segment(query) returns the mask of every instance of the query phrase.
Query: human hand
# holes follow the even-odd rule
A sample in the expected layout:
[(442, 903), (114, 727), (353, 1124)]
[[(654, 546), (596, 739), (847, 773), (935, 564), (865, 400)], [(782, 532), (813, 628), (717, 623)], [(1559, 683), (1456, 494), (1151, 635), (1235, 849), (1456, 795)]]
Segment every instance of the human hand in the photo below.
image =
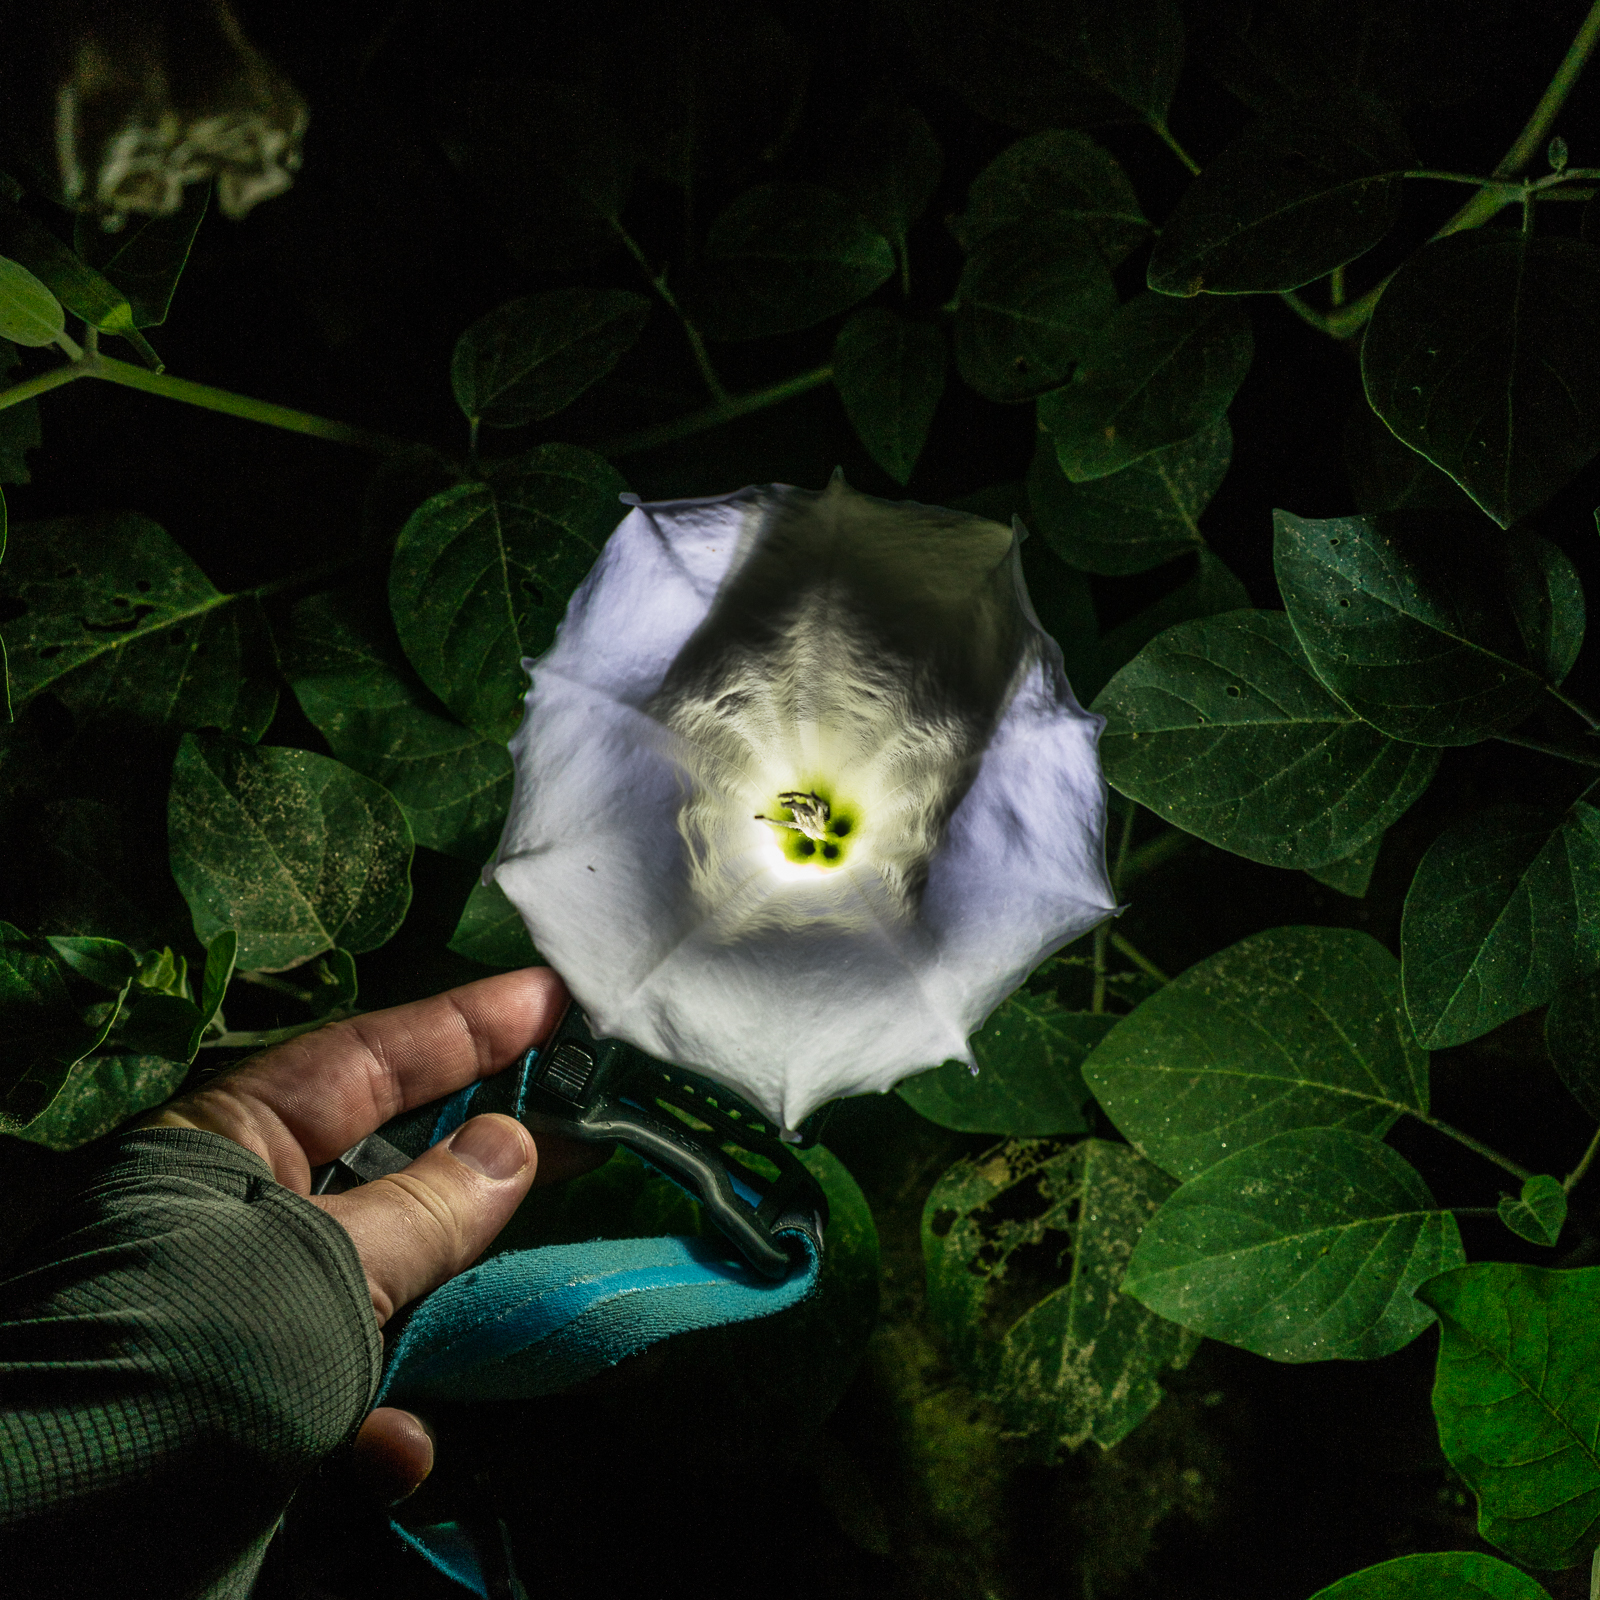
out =
[[(425, 1000), (327, 1025), (268, 1051), (143, 1118), (139, 1125), (195, 1128), (221, 1134), (263, 1158), (279, 1183), (306, 1197), (340, 1222), (355, 1243), (380, 1327), (399, 1308), (470, 1266), (505, 1225), (532, 1186), (574, 1175), (604, 1159), (605, 1148), (566, 1140), (534, 1139), (515, 1119), (495, 1114), (475, 1117), (401, 1171), (339, 1195), (310, 1196), (310, 1173), (406, 1109), (433, 1101), (502, 1070), (552, 1030), (568, 997), (559, 977), (546, 967), (494, 976)], [(392, 1501), (419, 1485), (432, 1466), (433, 1441), (419, 1418), (382, 1406), (371, 1412), (356, 1441), (356, 1468), (375, 1494)]]

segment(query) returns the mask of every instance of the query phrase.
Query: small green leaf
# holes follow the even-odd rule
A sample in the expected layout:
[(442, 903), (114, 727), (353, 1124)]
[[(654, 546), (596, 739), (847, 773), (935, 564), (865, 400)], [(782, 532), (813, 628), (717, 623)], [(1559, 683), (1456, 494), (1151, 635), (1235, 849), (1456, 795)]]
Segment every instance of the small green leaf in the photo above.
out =
[(922, 1235), (930, 1311), (964, 1377), (1000, 1409), (1008, 1425), (1029, 1440), (1030, 1454), (1045, 1461), (1092, 1438), (1105, 1449), (1127, 1436), (1161, 1401), (1160, 1371), (1184, 1364), (1199, 1342), (1120, 1292), (1127, 1255), (1153, 1213), (1174, 1190), (1171, 1181), (1125, 1146), (1090, 1138), (1062, 1150), (1051, 1144), (1016, 1140), (953, 1166), (936, 1182), (923, 1210)]
[(1600, 1407), (1600, 1268), (1555, 1270), (1488, 1262), (1459, 1267), (1421, 1286), (1417, 1298), (1437, 1312), (1443, 1329), (1432, 1403), (1445, 1456), (1479, 1497), (1478, 1533), (1520, 1563), (1541, 1568), (1564, 1568), (1588, 1560), (1600, 1529), (1600, 1454), (1595, 1445)]
[(486, 482), (464, 484), (433, 496), (409, 518), (399, 536), (390, 577), (389, 601), (404, 652), (423, 681), (461, 721), (487, 739), (504, 743), (518, 727), (527, 680), (518, 662), (548, 649), (569, 598), (621, 517), (618, 498), (627, 486), (604, 459), (571, 445), (548, 444), (499, 465)]
[(475, 884), (447, 947), (455, 953), (488, 966), (518, 968), (544, 964), (533, 944), (521, 917), (496, 882)]
[(1500, 1219), (1511, 1232), (1536, 1245), (1554, 1247), (1558, 1242), (1568, 1211), (1567, 1194), (1560, 1181), (1549, 1175), (1536, 1175), (1524, 1181), (1518, 1198), (1502, 1194), (1497, 1207)]
[(107, 232), (90, 215), (80, 215), (74, 230), (74, 246), (79, 256), (102, 274), (129, 301), (135, 326), (143, 328), (164, 323), (178, 282), (188, 262), (193, 242), (208, 207), (211, 191), (210, 183), (186, 184), (178, 210), (164, 215), (127, 218), (121, 231)]
[(1091, 236), (1077, 226), (1049, 218), (1035, 218), (994, 230), (977, 243), (964, 267), (958, 289), (954, 331), (957, 366), (964, 380), (987, 399), (1005, 402), (1029, 400), (1061, 382), (1117, 309), (1115, 291), (1104, 259)]
[(991, 234), (1015, 224), (1040, 218), (1089, 232), (1111, 268), (1117, 266), (1152, 231), (1123, 168), (1106, 149), (1084, 134), (1057, 128), (1035, 133), (1011, 145), (980, 174), (969, 190), (967, 207), (950, 225), (964, 250), (970, 251)]
[(1066, 1011), (1051, 996), (1019, 991), (997, 1010), (970, 1042), (979, 1070), (974, 1075), (964, 1063), (949, 1062), (903, 1081), (898, 1088), (899, 1096), (930, 1121), (954, 1130), (1018, 1137), (1036, 1137), (1087, 1132), (1082, 1106), (1089, 1096), (1078, 1066), (1116, 1020), (1113, 1016)]
[(946, 359), (944, 338), (937, 326), (909, 321), (888, 309), (870, 308), (856, 312), (840, 329), (833, 351), (833, 378), (851, 423), (873, 460), (901, 486), (909, 481), (928, 434), (944, 386)]
[(1184, 302), (1148, 292), (1123, 305), (1083, 355), (1070, 383), (1040, 399), (1039, 424), (1053, 436), (1062, 470), (1074, 483), (1114, 474), (1152, 452), (1187, 439), (1220, 421), (1249, 369), (1254, 349), (1250, 322), (1242, 307), (1231, 301), (1208, 300)]
[(1450, 827), (1433, 842), (1419, 865), (1404, 904), (1401, 939), (1405, 1004), (1420, 1041), (1430, 1050), (1464, 1043), (1554, 998), (1560, 987), (1600, 962), (1600, 812), (1580, 801), (1564, 813), (1519, 806), (1495, 806)]
[(1073, 485), (1063, 474), (1050, 435), (1041, 435), (1028, 478), (1028, 493), (1038, 529), (1064, 561), (1083, 571), (1112, 577), (1137, 573), (1205, 546), (1197, 520), (1225, 477), (1232, 453), (1232, 434), (1225, 416), (1193, 437), (1149, 454), (1112, 475)]
[(1494, 1557), (1476, 1552), (1451, 1551), (1410, 1555), (1387, 1561), (1350, 1575), (1317, 1592), (1310, 1600), (1550, 1600), (1548, 1592), (1536, 1580)]
[(45, 941), (64, 964), (80, 975), (106, 988), (121, 991), (133, 981), (139, 970), (139, 959), (133, 950), (119, 940), (90, 936), (49, 936)]
[(1418, 1285), (1465, 1260), (1455, 1217), (1437, 1208), (1421, 1177), (1400, 1155), (1374, 1138), (1337, 1127), (1289, 1130), (1241, 1151), (1181, 1186), (1148, 1224), (1128, 1266), (1125, 1290), (1161, 1315), (1197, 1332), (1284, 1362), (1380, 1358), (1409, 1344), (1434, 1318), (1413, 1296)]
[(1570, 565), (1552, 547), (1527, 535), (1508, 538), (1475, 518), (1470, 523), (1450, 514), (1409, 513), (1369, 518), (1303, 519), (1278, 510), (1274, 549), (1276, 575), (1296, 635), (1321, 681), (1358, 715), (1392, 737), (1436, 746), (1474, 743), (1524, 721), (1545, 691), (1547, 672), (1566, 674), (1582, 636), (1582, 595)]
[(64, 310), (56, 297), (33, 273), (19, 263), (6, 257), (0, 257), (0, 336), (27, 347), (43, 347), (53, 344), (65, 330)]
[(1355, 930), (1288, 926), (1256, 934), (1192, 966), (1121, 1019), (1083, 1064), (1084, 1079), (1117, 1128), (1149, 1159), (1179, 1179), (1193, 1179), (1229, 1156), (1287, 1129), (1334, 1126), (1380, 1137), (1405, 1110), (1428, 1110), (1428, 1058), (1417, 1046), (1400, 1003), (1400, 965), (1374, 938)]
[(282, 971), (338, 945), (357, 953), (380, 947), (398, 929), (410, 901), (411, 834), (399, 806), (382, 787), (330, 758), (288, 748), (253, 748), (216, 735), (186, 735), (179, 748), (169, 803), (169, 838), (173, 875), (189, 905), (198, 937), (207, 942), (227, 928), (238, 931), (237, 961), (250, 970)]
[(1344, 858), (1395, 822), (1426, 787), (1438, 763), (1438, 750), (1389, 740), (1334, 699), (1310, 671), (1286, 617), (1279, 613), (1239, 611), (1170, 628), (1119, 671), (1093, 703), (1109, 719), (1099, 747), (1110, 785), (1198, 837), (1272, 866), (1309, 867)]
[[(200, 991), (197, 1001), (199, 1022), (188, 1043), (186, 1060), (192, 1060), (197, 1052), (204, 1034), (219, 1014), (236, 967), (238, 948), (238, 936), (231, 928), (215, 934), (207, 947)], [(348, 964), (351, 960), (346, 953), (335, 951)]]
[(400, 650), (387, 614), (373, 615), (365, 594), (315, 595), (295, 606), (283, 651), (283, 669), (307, 717), (323, 735), (337, 760), (383, 785), (402, 806), (417, 844), (481, 864), (494, 849), (510, 800), (513, 767), (504, 745), (484, 738), (457, 722), (414, 673)]
[(1365, 95), (1334, 92), (1313, 102), (1298, 100), (1258, 122), (1206, 166), (1180, 199), (1150, 257), (1147, 280), (1152, 291), (1180, 296), (1288, 291), (1309, 283), (1365, 253), (1383, 238), (1399, 217), (1402, 172), (1416, 163), (1407, 138), (1390, 111)]
[(204, 1026), (199, 1008), (185, 995), (153, 992), (136, 986), (130, 993), (112, 1043), (118, 1050), (138, 1056), (152, 1056), (186, 1065), (193, 1059), (193, 1055)]
[[(38, 400), (30, 399), (0, 410), (0, 483), (27, 484), (32, 479), (26, 458), (29, 451), (39, 448), (42, 438)], [(14, 343), (0, 338), (0, 378), (6, 378), (20, 363), (20, 356)]]
[(1316, 881), (1350, 898), (1360, 899), (1365, 897), (1382, 847), (1383, 835), (1377, 835), (1349, 856), (1338, 860), (1307, 869), (1308, 875)]
[(903, 260), (910, 227), (922, 216), (939, 185), (944, 159), (938, 142), (923, 113), (911, 107), (872, 111), (857, 124), (846, 141), (846, 149), (836, 168), (835, 186), (890, 243), (897, 257)]
[(250, 741), (260, 737), (272, 719), (277, 693), (271, 644), (254, 598), (222, 596), (165, 531), (145, 516), (116, 512), (17, 525), (0, 576), (0, 598), (20, 603), (23, 612), (4, 625), (13, 697), (18, 704), (49, 687), (83, 720), (113, 715), (162, 728), (217, 727)]
[(73, 1065), (97, 1050), (116, 1019), (126, 984), (110, 1000), (98, 993), (89, 1004), (71, 992), (66, 974), (47, 944), (29, 938), (9, 923), (0, 922), (0, 1033), (7, 1044), (0, 1065), (0, 1132), (15, 1133), (46, 1111), (62, 1087)]
[(554, 415), (610, 372), (641, 335), (650, 314), (650, 301), (624, 289), (555, 289), (513, 300), (477, 320), (457, 340), (450, 373), (457, 403), (468, 418), (495, 427), (514, 427)]
[(1544, 1028), (1545, 1043), (1555, 1069), (1569, 1091), (1591, 1117), (1600, 1118), (1600, 971), (1589, 971), (1568, 980), (1559, 988), (1546, 1013)]
[(189, 1070), (185, 1063), (155, 1055), (111, 1053), (87, 1056), (72, 1067), (63, 1086), (46, 1111), (18, 1132), (18, 1137), (55, 1151), (72, 1150), (115, 1129), (120, 1124), (160, 1105), (180, 1090)]
[(0, 248), (34, 273), (59, 299), (65, 309), (103, 332), (131, 335), (135, 327), (132, 310), (124, 293), (87, 263), (45, 226), (15, 205), (0, 202)]
[(1447, 472), (1503, 527), (1545, 502), (1586, 464), (1600, 447), (1600, 248), (1571, 238), (1500, 228), (1461, 231), (1425, 245), (1401, 267), (1385, 289), (1362, 341), (1362, 373), (1370, 405), (1400, 438)]
[(806, 329), (858, 303), (894, 274), (895, 260), (889, 241), (837, 192), (812, 184), (770, 184), (756, 187), (739, 196), (713, 221), (707, 235), (700, 272), (685, 285), (683, 295), (697, 323), (710, 337), (727, 340), (751, 339)]

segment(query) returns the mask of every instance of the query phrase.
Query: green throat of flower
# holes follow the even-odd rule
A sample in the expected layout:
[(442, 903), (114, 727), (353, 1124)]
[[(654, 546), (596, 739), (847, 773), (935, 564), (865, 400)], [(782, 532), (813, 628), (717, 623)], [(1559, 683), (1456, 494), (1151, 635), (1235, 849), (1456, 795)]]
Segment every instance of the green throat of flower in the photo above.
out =
[(851, 837), (861, 821), (853, 807), (834, 798), (825, 785), (779, 792), (772, 812), (758, 813), (755, 820), (769, 823), (786, 858), (793, 863), (827, 869), (843, 865), (849, 854)]

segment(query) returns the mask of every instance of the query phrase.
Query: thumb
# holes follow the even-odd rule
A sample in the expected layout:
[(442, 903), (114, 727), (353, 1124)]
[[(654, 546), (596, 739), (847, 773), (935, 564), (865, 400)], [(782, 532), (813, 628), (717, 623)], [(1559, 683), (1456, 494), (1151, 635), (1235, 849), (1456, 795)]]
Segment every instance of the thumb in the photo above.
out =
[(308, 1197), (336, 1219), (351, 1236), (364, 1269), (380, 1327), (398, 1308), (450, 1279), (471, 1264), (502, 1229), (530, 1188), (537, 1168), (537, 1152), (531, 1135), (514, 1119), (497, 1113), (470, 1118), (450, 1139), (433, 1147), (404, 1169), (342, 1194)]

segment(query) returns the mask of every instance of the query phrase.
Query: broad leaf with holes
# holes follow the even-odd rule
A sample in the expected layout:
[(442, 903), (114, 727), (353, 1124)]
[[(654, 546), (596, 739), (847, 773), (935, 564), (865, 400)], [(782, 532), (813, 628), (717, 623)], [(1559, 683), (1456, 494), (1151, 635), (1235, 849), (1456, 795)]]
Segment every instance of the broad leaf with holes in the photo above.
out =
[(1551, 1600), (1547, 1590), (1530, 1576), (1488, 1554), (1466, 1551), (1445, 1551), (1405, 1556), (1358, 1571), (1317, 1592), (1310, 1600)]
[(1225, 417), (1191, 437), (1153, 453), (1109, 476), (1074, 484), (1063, 475), (1051, 437), (1042, 434), (1028, 478), (1028, 494), (1037, 529), (1064, 560), (1081, 570), (1111, 577), (1140, 572), (1206, 545), (1197, 520), (1226, 475), (1232, 453), (1232, 434)]
[(1221, 1161), (1179, 1188), (1147, 1226), (1128, 1266), (1126, 1291), (1160, 1314), (1188, 1328), (1282, 1362), (1378, 1358), (1404, 1347), (1434, 1319), (1413, 1296), (1417, 1285), (1465, 1260), (1455, 1217), (1438, 1209), (1420, 1175), (1397, 1153), (1371, 1136), (1320, 1126), (1282, 1132)]
[(852, 424), (871, 457), (900, 485), (908, 482), (925, 443), (944, 386), (946, 362), (944, 335), (936, 326), (911, 321), (886, 308), (870, 308), (854, 314), (840, 329), (833, 351), (833, 380)]
[(650, 314), (650, 301), (624, 289), (554, 289), (512, 300), (474, 322), (457, 341), (451, 363), (451, 383), (459, 407), (469, 420), (494, 427), (513, 427), (555, 415), (610, 372), (641, 335)]
[(1199, 1341), (1120, 1292), (1129, 1252), (1153, 1213), (1174, 1190), (1171, 1181), (1125, 1146), (1090, 1138), (1062, 1150), (1045, 1142), (1013, 1141), (951, 1167), (936, 1183), (923, 1209), (922, 1236), (930, 1311), (964, 1376), (1029, 1440), (1030, 1454), (1047, 1460), (1092, 1438), (1105, 1449), (1123, 1439), (1161, 1401), (1160, 1371), (1184, 1364)]
[(390, 577), (389, 603), (404, 651), (422, 680), (460, 720), (489, 740), (505, 742), (518, 726), (526, 679), (518, 662), (541, 654), (549, 645), (570, 596), (620, 518), (618, 499), (626, 484), (606, 461), (577, 447), (550, 443), (499, 465), (486, 482), (465, 484), (433, 496), (411, 516), (400, 533)]
[(283, 647), (283, 669), (302, 708), (340, 761), (383, 785), (402, 807), (417, 844), (480, 863), (492, 853), (511, 796), (511, 759), (501, 743), (484, 738), (458, 722), (416, 676), (396, 643), (388, 617), (367, 604), (364, 596), (322, 594), (296, 605)]
[(1190, 438), (1220, 421), (1250, 366), (1254, 347), (1250, 322), (1240, 305), (1224, 300), (1182, 301), (1147, 292), (1122, 306), (1085, 352), (1069, 383), (1041, 398), (1039, 424), (1053, 437), (1062, 471), (1074, 483), (1115, 474), (1150, 453)]
[(1433, 842), (1419, 865), (1406, 898), (1401, 931), (1405, 1003), (1418, 1036), (1428, 1049), (1462, 1044), (1554, 998), (1561, 986), (1600, 965), (1600, 811), (1581, 801), (1564, 812), (1519, 806), (1496, 806), (1451, 826)]
[(181, 743), (174, 769), (168, 816), (172, 872), (191, 909), (196, 935), (204, 942), (230, 927), (238, 933), (237, 959), (241, 968), (274, 971), (290, 968), (336, 946), (358, 953), (380, 947), (398, 928), (409, 904), (412, 839), (402, 810), (385, 789), (338, 762), (306, 751), (273, 747), (255, 748), (213, 734), (188, 734)]
[(1402, 172), (1416, 163), (1407, 138), (1390, 111), (1365, 96), (1346, 91), (1292, 104), (1259, 121), (1205, 167), (1169, 217), (1147, 267), (1149, 288), (1171, 296), (1286, 291), (1306, 285), (1361, 255), (1382, 239), (1399, 217)]
[(1283, 614), (1240, 610), (1170, 628), (1121, 669), (1095, 700), (1094, 709), (1109, 718), (1100, 746), (1106, 777), (1114, 788), (1203, 839), (1269, 865), (1307, 867), (1341, 859), (1390, 826), (1424, 790), (1437, 765), (1438, 751), (1391, 740), (1349, 712), (1313, 675)]
[(1104, 258), (1091, 236), (1077, 225), (1047, 217), (1032, 218), (996, 229), (979, 240), (965, 264), (958, 288), (954, 333), (957, 365), (964, 380), (986, 398), (1004, 402), (1028, 400), (1059, 384), (1116, 311), (1116, 293)]
[(1479, 1497), (1479, 1535), (1523, 1564), (1544, 1568), (1568, 1567), (1589, 1559), (1600, 1530), (1600, 1287), (1600, 1267), (1561, 1271), (1487, 1261), (1459, 1268), (1422, 1285), (1417, 1297), (1437, 1312), (1443, 1329), (1432, 1403), (1445, 1456)]
[(772, 184), (755, 187), (737, 198), (711, 223), (698, 272), (685, 282), (683, 296), (698, 324), (713, 338), (731, 340), (758, 338), (805, 329), (858, 303), (895, 273), (895, 259), (889, 241), (838, 192), (813, 184)]
[(1318, 676), (1353, 711), (1391, 737), (1435, 745), (1471, 744), (1512, 727), (1529, 716), (1550, 683), (1559, 683), (1571, 666), (1583, 635), (1583, 593), (1571, 564), (1555, 547), (1526, 533), (1508, 537), (1475, 518), (1470, 522), (1448, 513), (1308, 519), (1276, 512), (1274, 557), (1278, 583), (1299, 641)]
[(964, 1063), (949, 1062), (903, 1081), (896, 1092), (929, 1121), (960, 1131), (1028, 1138), (1086, 1132), (1088, 1127), (1082, 1111), (1089, 1092), (1079, 1070), (1081, 1062), (1114, 1024), (1114, 1016), (1065, 1010), (1053, 997), (1021, 990), (1000, 1007), (969, 1041), (979, 1070), (974, 1075)]
[(493, 967), (516, 968), (543, 964), (521, 917), (497, 883), (479, 883), (471, 891), (448, 945), (454, 953)]
[(245, 739), (258, 739), (271, 720), (276, 703), (271, 645), (254, 598), (222, 595), (160, 526), (137, 513), (113, 513), (15, 525), (0, 576), (0, 596), (26, 608), (4, 627), (13, 701), (18, 704), (49, 687), (82, 719), (112, 714), (167, 728), (218, 727)]
[(1362, 371), (1368, 400), (1394, 433), (1453, 477), (1502, 527), (1544, 503), (1600, 450), (1600, 247), (1574, 239), (1502, 228), (1461, 231), (1427, 245), (1402, 266), (1385, 289), (1362, 341)]
[(1287, 926), (1256, 934), (1191, 967), (1124, 1016), (1084, 1062), (1084, 1079), (1119, 1130), (1148, 1158), (1179, 1179), (1192, 1179), (1230, 1156), (1279, 1132), (1302, 1127), (1339, 1127), (1378, 1137), (1405, 1111), (1428, 1112), (1428, 1057), (1418, 1048), (1401, 1005), (1399, 962), (1372, 937), (1356, 930)]
[(18, 1137), (56, 1151), (72, 1150), (110, 1132), (124, 1122), (162, 1104), (180, 1090), (190, 1070), (187, 1063), (162, 1056), (121, 1052), (90, 1055), (74, 1065), (47, 1110), (18, 1132)]
[(964, 250), (972, 251), (986, 236), (1012, 225), (1040, 218), (1089, 232), (1109, 265), (1115, 267), (1150, 234), (1150, 226), (1122, 167), (1106, 149), (1084, 134), (1057, 128), (1033, 134), (1012, 145), (991, 163), (970, 186), (966, 210), (951, 220), (951, 227)]

